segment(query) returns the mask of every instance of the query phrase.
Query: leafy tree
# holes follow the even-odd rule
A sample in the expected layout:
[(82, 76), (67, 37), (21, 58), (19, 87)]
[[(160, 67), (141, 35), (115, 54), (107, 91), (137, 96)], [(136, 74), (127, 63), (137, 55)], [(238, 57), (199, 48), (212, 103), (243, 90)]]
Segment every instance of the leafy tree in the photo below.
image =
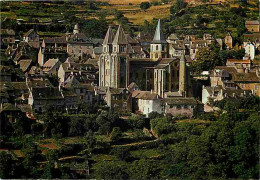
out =
[(128, 166), (125, 162), (119, 161), (102, 161), (94, 165), (94, 170), (95, 178), (100, 179), (128, 179), (129, 175), (127, 171), (127, 166)]
[(187, 3), (182, 0), (177, 0), (175, 5), (171, 6), (170, 11), (171, 14), (178, 13), (179, 11), (187, 6)]
[(217, 56), (219, 56), (215, 53), (217, 52), (211, 51), (207, 48), (201, 48), (197, 51), (195, 59), (192, 63), (192, 67), (193, 71), (198, 73), (203, 71), (207, 71), (213, 69), (215, 67)]
[(150, 123), (151, 123), (151, 128), (155, 131), (158, 136), (161, 136), (163, 134), (167, 134), (175, 130), (175, 127), (173, 123), (174, 122), (170, 122), (172, 121), (166, 118), (158, 118), (156, 119), (152, 119)]
[(143, 10), (149, 9), (148, 8), (152, 5), (148, 2), (143, 2), (140, 4), (140, 8)]
[(134, 161), (130, 167), (129, 172), (130, 170), (130, 179), (159, 179), (163, 178), (160, 176), (161, 168), (159, 164), (158, 166), (158, 161), (153, 160), (141, 159), (142, 160), (138, 160)]
[(113, 141), (117, 141), (122, 137), (122, 133), (119, 127), (114, 127), (110, 135), (110, 140)]
[(0, 178), (7, 179), (11, 177), (13, 169), (12, 164), (13, 164), (12, 155), (9, 153), (5, 151), (0, 151)]

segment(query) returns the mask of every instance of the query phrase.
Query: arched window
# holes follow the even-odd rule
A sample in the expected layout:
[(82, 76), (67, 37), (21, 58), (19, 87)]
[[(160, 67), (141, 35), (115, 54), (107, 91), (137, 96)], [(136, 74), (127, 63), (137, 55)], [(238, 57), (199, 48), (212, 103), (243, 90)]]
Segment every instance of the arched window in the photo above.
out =
[(158, 45), (156, 45), (156, 50), (158, 50)]

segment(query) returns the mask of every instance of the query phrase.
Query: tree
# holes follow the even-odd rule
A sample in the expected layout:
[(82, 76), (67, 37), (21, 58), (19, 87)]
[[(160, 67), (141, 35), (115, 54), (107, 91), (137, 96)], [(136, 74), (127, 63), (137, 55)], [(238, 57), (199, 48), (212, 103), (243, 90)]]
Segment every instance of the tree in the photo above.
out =
[(140, 4), (140, 8), (143, 10), (149, 9), (148, 8), (152, 5), (148, 2), (143, 2)]
[(11, 178), (12, 173), (13, 169), (12, 165), (13, 163), (12, 157), (11, 154), (5, 151), (0, 151), (0, 178), (4, 179), (8, 179)]
[(127, 166), (128, 166), (125, 162), (119, 161), (100, 161), (100, 162), (95, 164), (93, 168), (94, 168), (94, 170), (95, 178), (100, 179), (128, 179), (129, 177), (129, 175), (127, 171)]
[(211, 51), (207, 48), (200, 48), (197, 52), (195, 58), (195, 59), (192, 63), (192, 67), (193, 71), (199, 73), (203, 71), (207, 71), (213, 69), (215, 67), (216, 61), (216, 60), (218, 56), (215, 51)]
[(140, 159), (142, 160), (137, 160), (133, 162), (129, 169), (130, 173), (130, 179), (161, 179), (160, 173), (161, 169), (160, 164), (158, 164), (158, 161), (145, 159)]
[(170, 11), (171, 14), (178, 13), (179, 11), (187, 6), (187, 3), (182, 0), (177, 0), (175, 5), (171, 6)]
[(119, 127), (114, 127), (110, 135), (110, 140), (115, 142), (119, 140), (122, 136), (122, 133)]

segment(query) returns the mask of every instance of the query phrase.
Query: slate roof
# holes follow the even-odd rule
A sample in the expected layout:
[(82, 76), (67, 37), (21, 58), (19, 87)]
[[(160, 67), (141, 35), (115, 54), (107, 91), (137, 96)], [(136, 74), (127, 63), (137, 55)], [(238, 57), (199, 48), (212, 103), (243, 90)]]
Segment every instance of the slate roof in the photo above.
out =
[(104, 39), (98, 38), (91, 38), (90, 40), (92, 41), (94, 45), (96, 45), (101, 44), (102, 46)]
[(94, 50), (94, 54), (99, 55), (100, 53), (101, 55), (103, 51), (103, 47), (95, 47)]
[(1, 29), (0, 32), (1, 35), (6, 35), (15, 36), (15, 31), (12, 29)]
[(235, 82), (256, 82), (260, 83), (260, 76), (259, 78), (256, 74), (256, 72), (249, 72), (247, 73), (238, 73), (232, 74), (232, 80)]
[(227, 64), (232, 63), (236, 64), (234, 63), (245, 64), (251, 64), (251, 60), (235, 59), (228, 59), (226, 63)]
[(11, 82), (12, 86), (13, 86), (14, 90), (27, 90), (28, 88), (25, 82)]
[(43, 88), (32, 88), (32, 91), (33, 99), (45, 99), (50, 100), (59, 99), (63, 99), (63, 98), (58, 88), (49, 87), (45, 87)]
[(168, 39), (171, 40), (179, 40), (178, 36), (176, 35), (178, 34), (173, 33), (172, 34), (171, 33), (169, 37), (168, 35)]
[(98, 69), (98, 61), (100, 60), (96, 59), (89, 59), (83, 64), (87, 64), (92, 65), (97, 69)]
[(185, 50), (186, 49), (184, 45), (182, 44), (183, 45), (172, 44), (171, 46), (176, 50)]
[(136, 39), (132, 38), (129, 34), (125, 34), (127, 42), (131, 44), (138, 44), (139, 43)]
[(59, 59), (50, 59), (44, 63), (43, 68), (44, 66), (43, 71), (48, 71), (54, 67), (57, 63), (60, 63)]
[(62, 63), (61, 65), (63, 68), (65, 72), (76, 72), (80, 71), (84, 72), (91, 71), (95, 70), (95, 67), (91, 64), (74, 63)]
[(31, 88), (40, 88), (49, 87), (53, 87), (53, 86), (48, 79), (44, 79), (46, 80), (34, 80), (28, 81), (28, 86)]
[(127, 89), (123, 88), (109, 88), (109, 90), (108, 91), (112, 94), (121, 94)]
[(245, 24), (248, 25), (259, 25), (260, 24), (258, 20), (253, 20), (251, 21), (246, 21)]
[(153, 39), (154, 38), (150, 35), (152, 34), (146, 33), (142, 33), (140, 32), (136, 38), (138, 41), (142, 43), (143, 42), (151, 42)]
[(160, 20), (159, 18), (158, 22), (154, 37), (152, 43), (158, 44), (159, 42), (159, 44), (163, 43), (167, 43), (167, 41), (165, 39), (163, 34), (161, 30), (161, 25)]
[(110, 25), (108, 29), (108, 30), (104, 39), (103, 44), (104, 45), (109, 45), (113, 43), (114, 35), (113, 31)]
[(33, 113), (33, 111), (30, 105), (28, 104), (18, 104), (17, 107), (23, 112)]
[(34, 33), (34, 29), (31, 29), (23, 35), (26, 37), (28, 37), (33, 31)]
[(63, 86), (67, 88), (70, 87), (75, 87), (80, 85), (80, 83), (76, 78), (75, 76), (71, 76), (73, 77), (69, 77), (65, 80), (64, 84), (65, 82), (65, 86)]
[(78, 33), (71, 35), (69, 38), (68, 42), (70, 43), (74, 43), (85, 44), (85, 43), (89, 44), (93, 44), (93, 43), (90, 39), (86, 37), (84, 33)]
[(32, 62), (32, 60), (30, 59), (24, 59), (20, 60), (18, 64), (20, 65), (20, 69), (24, 72), (27, 71)]
[(174, 98), (165, 98), (164, 100), (167, 104), (176, 105), (193, 105), (202, 104), (194, 98), (177, 97), (176, 97)]
[(132, 97), (138, 99), (148, 100), (152, 100), (159, 99), (159, 98), (158, 94), (152, 92), (152, 93), (149, 91), (133, 91), (132, 93)]
[(135, 82), (132, 82), (128, 87), (129, 90), (138, 89), (139, 89), (139, 88)]
[(115, 44), (128, 44), (127, 40), (122, 27), (121, 26), (120, 24), (119, 26), (115, 36), (112, 44), (114, 45)]
[(43, 41), (48, 44), (52, 44), (56, 43), (65, 44), (67, 43), (66, 38), (67, 37), (64, 36), (60, 37), (56, 37), (48, 38), (44, 38)]
[(5, 103), (1, 106), (3, 107), (0, 107), (0, 113), (4, 112), (5, 111), (21, 111), (19, 108), (15, 107), (15, 105), (9, 103)]

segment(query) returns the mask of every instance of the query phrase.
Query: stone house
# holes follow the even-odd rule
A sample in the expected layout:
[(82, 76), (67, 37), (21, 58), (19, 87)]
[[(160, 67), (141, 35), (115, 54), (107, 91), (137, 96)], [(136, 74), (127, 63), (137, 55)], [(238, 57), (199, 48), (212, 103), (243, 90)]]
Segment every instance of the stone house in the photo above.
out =
[(252, 60), (247, 59), (249, 60), (234, 59), (227, 59), (226, 66), (231, 67), (236, 67), (238, 65), (242, 65), (243, 67), (244, 68), (251, 69), (252, 62), (250, 61)]
[(46, 87), (40, 88), (31, 88), (29, 94), (28, 103), (36, 112), (40, 112), (40, 113), (45, 111), (46, 106), (51, 106), (53, 109), (60, 110), (65, 107), (65, 103), (64, 98), (60, 92), (58, 88), (50, 87)]
[(117, 111), (124, 112), (132, 112), (132, 99), (131, 94), (127, 89), (123, 88), (108, 88), (106, 94), (105, 100), (108, 106), (113, 109)]
[(78, 99), (83, 101), (88, 104), (93, 104), (93, 103), (95, 100), (95, 95), (94, 86), (93, 86), (90, 84), (82, 84), (77, 80), (75, 76), (71, 76), (64, 82), (64, 86), (62, 86), (66, 89), (69, 89), (73, 91), (78, 97)]
[(15, 42), (15, 31), (12, 29), (1, 29), (0, 31), (0, 35), (1, 49), (3, 49), (7, 48), (8, 45), (13, 45)]
[(79, 25), (77, 24), (76, 24), (73, 31), (73, 34), (68, 34), (66, 35), (67, 45), (67, 52), (69, 55), (73, 55), (79, 57), (83, 57), (84, 54), (88, 54), (90, 49), (91, 50), (93, 51), (93, 46), (94, 46), (93, 42), (82, 33), (80, 33)]
[(174, 116), (183, 115), (189, 117), (191, 117), (198, 113), (203, 113), (204, 109), (203, 104), (199, 101), (193, 98), (180, 97), (176, 97), (174, 98), (166, 98), (164, 99), (165, 103), (165, 114), (170, 114)]
[(228, 49), (232, 49), (233, 47), (233, 38), (231, 33), (229, 32), (228, 32), (224, 39), (224, 42), (227, 48)]
[(21, 70), (25, 73), (29, 71), (32, 66), (32, 59), (23, 59), (19, 61), (18, 64)]
[(210, 75), (211, 87), (215, 86), (220, 85), (225, 89), (227, 89), (232, 84), (231, 88), (236, 88), (244, 90), (249, 90), (254, 95), (260, 95), (259, 87), (260, 85), (260, 76), (259, 69), (251, 69), (251, 70), (243, 68), (243, 66), (242, 65), (238, 65), (234, 67), (221, 66), (217, 66), (214, 70)]
[(254, 60), (256, 52), (256, 48), (257, 48), (255, 44), (255, 43), (248, 42), (244, 42), (243, 44), (245, 51), (245, 56), (249, 58), (250, 60)]
[(154, 112), (158, 112), (156, 113), (163, 114), (164, 112), (164, 107), (162, 98), (157, 94), (153, 92), (147, 91), (133, 91), (132, 93), (132, 97), (133, 105), (132, 103), (133, 108), (133, 112), (141, 112), (148, 117), (149, 113)]
[(67, 55), (66, 51), (58, 48), (44, 48), (40, 47), (38, 54), (38, 62), (39, 66), (43, 66), (46, 62), (47, 60), (52, 59), (57, 59), (57, 58), (62, 62), (63, 62), (67, 59), (68, 55)]
[(62, 63), (58, 60), (60, 59), (48, 59), (50, 60), (46, 61), (42, 67), (43, 68), (43, 72), (49, 75), (57, 75), (58, 73), (59, 68), (61, 64)]
[(26, 42), (34, 48), (37, 48), (37, 50), (40, 46), (40, 40), (39, 36), (35, 30), (34, 29), (30, 29), (29, 31), (25, 33), (23, 37), (23, 41), (25, 41)]
[(97, 72), (95, 68), (92, 64), (73, 63), (68, 62), (70, 63), (62, 63), (59, 68), (58, 71), (58, 76), (61, 83), (63, 83), (70, 77), (75, 76), (76, 78), (80, 83), (89, 84), (93, 83), (96, 84), (98, 80), (97, 78), (98, 76)]
[(260, 32), (260, 24), (258, 20), (255, 20), (251, 21), (247, 21), (245, 22), (245, 26), (249, 32)]
[(195, 59), (197, 51), (201, 48), (208, 47), (207, 40), (197, 40), (193, 41), (190, 41), (190, 43), (189, 47), (190, 51), (189, 53), (192, 60)]
[(25, 117), (25, 115), (16, 105), (8, 103), (7, 103), (2, 104), (1, 102), (0, 111), (0, 135), (5, 135), (12, 127), (12, 123), (15, 123), (19, 117)]
[(62, 50), (65, 51), (67, 50), (67, 41), (65, 36), (61, 36), (63, 37), (59, 37), (45, 38), (43, 39), (41, 47), (44, 48), (50, 49), (48, 48), (56, 49), (62, 51)]

